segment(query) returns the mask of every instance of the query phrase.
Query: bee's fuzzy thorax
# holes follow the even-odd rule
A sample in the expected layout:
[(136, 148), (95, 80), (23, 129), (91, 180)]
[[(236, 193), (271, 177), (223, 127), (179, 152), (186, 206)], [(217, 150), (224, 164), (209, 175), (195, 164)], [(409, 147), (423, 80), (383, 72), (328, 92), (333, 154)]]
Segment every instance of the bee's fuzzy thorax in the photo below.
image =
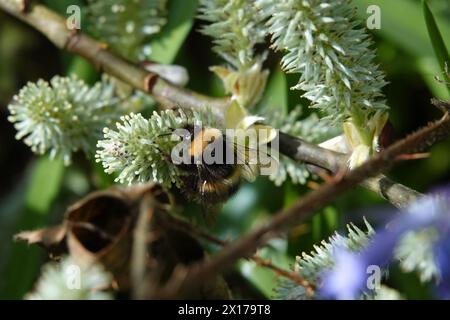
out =
[(212, 128), (205, 128), (196, 134), (192, 140), (190, 148), (189, 147), (190, 156), (197, 157), (201, 156), (204, 150), (208, 145), (214, 141), (223, 137), (223, 136), (222, 132), (218, 129)]

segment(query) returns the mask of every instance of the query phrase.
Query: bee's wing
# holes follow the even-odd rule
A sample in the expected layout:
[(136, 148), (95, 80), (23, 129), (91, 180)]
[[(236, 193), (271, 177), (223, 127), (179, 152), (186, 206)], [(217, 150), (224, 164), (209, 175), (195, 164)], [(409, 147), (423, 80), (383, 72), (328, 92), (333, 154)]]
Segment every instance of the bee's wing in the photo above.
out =
[[(244, 146), (234, 143), (234, 149), (236, 153), (238, 164), (242, 166), (242, 176), (248, 181), (252, 182), (262, 173), (269, 175), (278, 169), (278, 159), (277, 159), (266, 151), (264, 152), (260, 152), (252, 147)], [(252, 159), (250, 154), (252, 151), (259, 155), (259, 159)], [(260, 161), (262, 157), (264, 161)], [(267, 165), (270, 164), (270, 167)]]
[(262, 156), (264, 157), (264, 161), (259, 165), (259, 174), (268, 176), (278, 171), (279, 163), (279, 159), (273, 155), (266, 153)]
[(255, 180), (259, 174), (259, 169), (258, 165), (254, 164), (243, 164), (241, 170), (242, 175), (247, 181), (251, 182), (255, 181)]

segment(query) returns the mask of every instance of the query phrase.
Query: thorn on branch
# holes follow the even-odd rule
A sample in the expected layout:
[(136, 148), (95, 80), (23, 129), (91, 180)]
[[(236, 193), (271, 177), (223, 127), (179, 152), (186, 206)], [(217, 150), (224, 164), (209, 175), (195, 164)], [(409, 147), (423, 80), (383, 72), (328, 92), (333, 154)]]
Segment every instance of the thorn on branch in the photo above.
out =
[(98, 41), (94, 41), (93, 39), (87, 37), (77, 29), (72, 29), (74, 30), (70, 30), (63, 48), (68, 51), (82, 56), (91, 62), (95, 66), (98, 71), (103, 71), (103, 61), (99, 57), (102, 52), (107, 52), (109, 47), (107, 43)]
[(78, 29), (72, 29), (68, 32), (70, 32), (70, 34), (68, 37), (64, 46), (64, 49), (69, 51), (73, 51), (73, 50), (77, 45), (79, 42), (81, 38), (81, 33), (78, 32)]
[(29, 11), (32, 0), (20, 0), (19, 5), (19, 10), (21, 13), (25, 13)]
[(338, 170), (337, 171), (334, 175), (332, 174), (331, 174), (325, 170), (321, 170), (317, 172), (317, 175), (328, 184), (332, 184), (332, 183), (340, 181), (345, 175), (347, 171), (347, 169), (346, 168), (342, 168)]
[(406, 161), (413, 160), (424, 159), (430, 157), (430, 153), (415, 153), (413, 154), (403, 154), (396, 157), (396, 161), (400, 161), (404, 160)]
[(300, 277), (298, 274), (299, 273), (287, 271), (276, 266), (270, 260), (266, 260), (256, 255), (251, 258), (257, 265), (267, 268), (273, 271), (277, 275), (291, 280), (297, 284), (305, 288), (307, 293), (308, 297), (312, 297), (314, 294), (314, 286), (306, 280)]
[(144, 82), (144, 87), (146, 92), (152, 92), (153, 90), (154, 85), (155, 85), (158, 78), (158, 75), (151, 73), (150, 73), (145, 77)]

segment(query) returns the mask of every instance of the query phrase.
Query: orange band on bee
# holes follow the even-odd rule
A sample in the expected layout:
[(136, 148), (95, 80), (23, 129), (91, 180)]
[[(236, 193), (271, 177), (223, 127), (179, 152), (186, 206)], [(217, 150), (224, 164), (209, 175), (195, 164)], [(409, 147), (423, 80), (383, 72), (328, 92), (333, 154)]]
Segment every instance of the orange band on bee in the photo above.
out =
[(216, 139), (220, 138), (222, 136), (222, 132), (218, 129), (210, 128), (206, 129), (204, 129), (197, 134), (196, 135), (191, 143), (189, 153), (190, 151), (190, 156), (197, 157), (201, 156), (205, 148)]
[(240, 167), (236, 166), (231, 176), (225, 179), (219, 181), (213, 182), (208, 182), (204, 181), (200, 188), (202, 193), (222, 193), (228, 191), (229, 187), (235, 185), (240, 182), (241, 172), (241, 171)]

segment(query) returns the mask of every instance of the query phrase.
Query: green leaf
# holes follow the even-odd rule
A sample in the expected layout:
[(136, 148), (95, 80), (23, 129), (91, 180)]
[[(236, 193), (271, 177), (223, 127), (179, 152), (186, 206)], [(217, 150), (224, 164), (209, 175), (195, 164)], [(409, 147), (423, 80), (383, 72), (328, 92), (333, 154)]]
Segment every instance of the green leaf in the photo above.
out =
[(60, 160), (53, 161), (46, 158), (41, 158), (36, 163), (27, 192), (26, 203), (27, 208), (32, 210), (40, 214), (46, 214), (50, 209), (50, 207), (59, 190), (64, 170), (64, 163)]
[(57, 0), (59, 1), (51, 0), (44, 0), (43, 3), (50, 8), (55, 11), (62, 15), (68, 15), (67, 12), (67, 8), (71, 5), (76, 5), (80, 7), (81, 7), (85, 6), (82, 0)]
[(316, 214), (312, 217), (311, 224), (311, 235), (314, 242), (320, 242), (322, 239), (322, 215), (320, 214)]
[(188, 1), (182, 0), (171, 0), (168, 7), (169, 14), (167, 23), (163, 28), (160, 33), (155, 36), (150, 43), (150, 47), (152, 48), (151, 59), (161, 63), (168, 64), (172, 63), (192, 27), (198, 4), (198, 0), (192, 0)]
[[(51, 207), (59, 192), (64, 171), (64, 165), (62, 160), (52, 161), (44, 157), (37, 160), (34, 165), (26, 190), (25, 203), (16, 227), (14, 228), (14, 232), (33, 229), (45, 226), (49, 223), (48, 214)], [(23, 243), (14, 243), (11, 248), (11, 252), (8, 257), (8, 264), (3, 275), (4, 282), (0, 284), (0, 298), (16, 299), (20, 298), (31, 289), (32, 285), (42, 261), (42, 250), (37, 247), (30, 247)]]
[(83, 58), (78, 56), (74, 56), (70, 61), (66, 74), (69, 75), (75, 75), (79, 78), (84, 80), (87, 84), (92, 85), (99, 79), (99, 74), (93, 65)]
[(5, 274), (9, 266), (9, 258), (12, 248), (12, 239), (20, 213), (23, 211), (25, 199), (25, 195), (27, 188), (27, 184), (29, 173), (26, 173), (23, 179), (19, 180), (11, 191), (0, 199), (0, 250), (1, 254), (0, 267), (0, 291), (0, 298), (7, 297), (8, 293), (3, 291)]
[[(423, 21), (419, 3), (408, 0), (377, 0), (376, 5), (380, 7), (381, 17), (381, 29), (372, 31), (383, 36), (407, 51), (417, 56), (426, 56), (432, 54), (432, 49), (429, 43), (427, 32), (425, 26), (422, 22)], [(355, 5), (358, 7), (358, 15), (364, 23), (368, 17), (367, 8), (376, 3), (372, 0), (354, 0)]]
[(339, 224), (339, 214), (336, 208), (332, 206), (329, 206), (323, 209), (323, 211), (324, 221), (326, 226), (326, 230), (328, 231), (335, 230), (338, 228)]
[[(401, 0), (377, 0), (376, 5), (380, 7), (381, 11), (381, 29), (372, 31), (392, 43), (417, 59), (416, 63), (420, 73), (435, 97), (445, 98), (447, 95), (447, 90), (433, 78), (441, 73), (440, 69), (434, 58), (434, 54), (432, 46), (430, 42), (420, 3), (419, 1)], [(362, 22), (369, 17), (367, 11), (367, 7), (374, 4), (374, 0), (352, 0), (358, 9), (358, 14)], [(434, 16), (440, 27), (442, 34), (446, 35), (450, 34), (450, 23), (444, 17)], [(443, 39), (447, 42), (450, 39)]]
[(267, 111), (272, 110), (278, 110), (282, 112), (282, 114), (286, 115), (288, 111), (288, 90), (286, 76), (284, 72), (280, 68), (276, 68), (271, 74), (262, 98), (260, 104), (262, 107), (266, 108)]
[[(423, 12), (429, 36), (434, 49), (435, 54), (439, 63), (442, 72), (444, 72), (446, 64), (450, 64), (450, 57), (447, 49), (438, 26), (434, 17), (428, 5), (427, 0), (422, 0)], [(450, 86), (448, 89), (450, 95)]]

